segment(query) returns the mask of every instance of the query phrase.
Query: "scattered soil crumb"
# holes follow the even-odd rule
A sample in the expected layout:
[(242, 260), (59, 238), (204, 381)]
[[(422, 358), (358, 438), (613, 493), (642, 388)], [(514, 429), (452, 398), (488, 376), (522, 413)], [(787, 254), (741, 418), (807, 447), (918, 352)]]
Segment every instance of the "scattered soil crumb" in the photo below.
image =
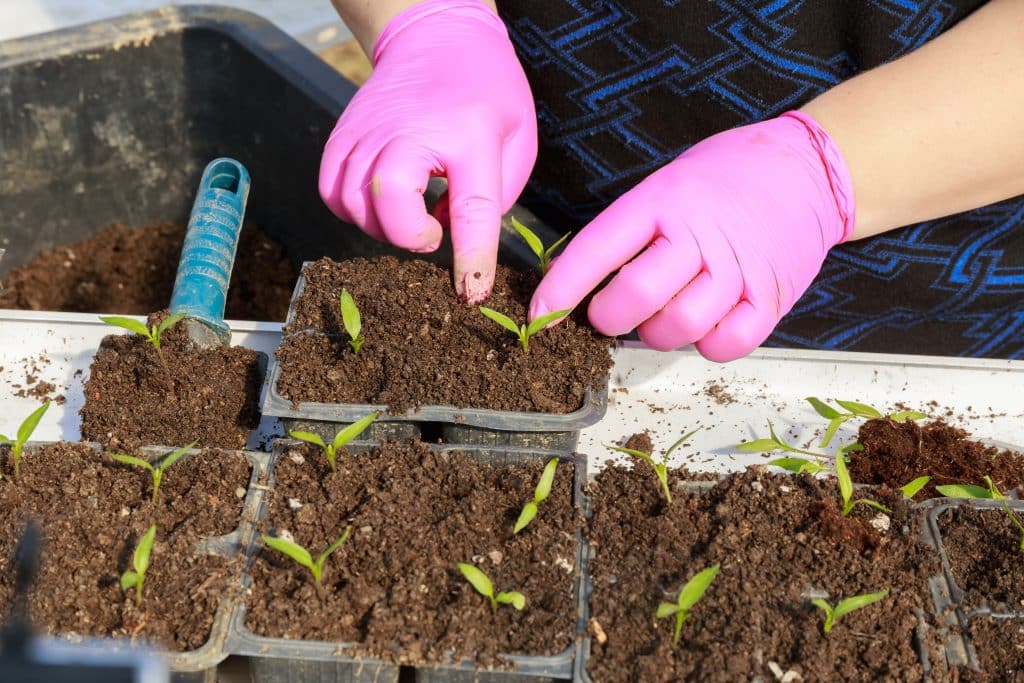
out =
[(709, 382), (705, 387), (705, 394), (715, 400), (720, 405), (727, 405), (735, 403), (736, 399), (720, 384), (716, 382)]

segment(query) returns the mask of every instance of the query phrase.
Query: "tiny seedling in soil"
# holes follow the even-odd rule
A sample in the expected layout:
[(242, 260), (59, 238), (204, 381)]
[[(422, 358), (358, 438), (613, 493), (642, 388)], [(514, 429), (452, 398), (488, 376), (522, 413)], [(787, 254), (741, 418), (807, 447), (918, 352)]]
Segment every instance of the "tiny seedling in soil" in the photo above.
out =
[(358, 436), (380, 415), (377, 411), (347, 426), (336, 434), (331, 444), (326, 444), (318, 434), (302, 431), (289, 431), (289, 437), (319, 446), (324, 452), (332, 471), (336, 470), (336, 459), (338, 450), (346, 445)]
[(475, 590), (489, 600), (493, 613), (500, 604), (509, 605), (518, 610), (524, 609), (526, 600), (524, 595), (516, 591), (502, 592), (495, 595), (492, 582), (484, 572), (473, 565), (459, 562), (458, 567), (462, 574)]
[(943, 496), (953, 498), (980, 499), (1000, 500), (1004, 510), (1021, 535), (1019, 546), (1020, 550), (1024, 553), (1024, 523), (1008, 505), (1008, 497), (1001, 492), (990, 477), (986, 475), (984, 478), (988, 488), (965, 484), (954, 484), (937, 486), (936, 490)]
[(20, 461), (24, 447), (41, 420), (44, 414), (50, 406), (51, 402), (48, 401), (34, 411), (22, 422), (17, 431), (15, 440), (0, 434), (0, 445), (7, 445), (11, 446), (11, 455), (13, 463), (15, 480), (18, 480), (20, 469)]
[(623, 447), (613, 446), (606, 446), (612, 450), (626, 454), (642, 460), (648, 464), (652, 468), (660, 483), (667, 503), (671, 503), (671, 496), (668, 484), (667, 469), (667, 463), (673, 451), (682, 444), (700, 429), (700, 427), (684, 435), (679, 439), (665, 452), (661, 462), (655, 462), (652, 455), (638, 450)]
[(555, 311), (542, 315), (527, 324), (518, 324), (506, 315), (492, 309), (482, 306), (478, 309), (485, 316), (516, 335), (525, 353), (529, 351), (529, 339), (552, 323), (563, 318), (570, 313), (571, 309)]
[(909, 482), (900, 488), (900, 490), (906, 499), (911, 499), (930, 482), (931, 478), (930, 476), (921, 476)]
[(539, 504), (546, 500), (551, 490), (559, 458), (551, 458), (547, 463), (542, 473), (534, 492), (533, 499), (524, 506), (514, 527), (513, 534), (517, 534), (528, 525), (536, 517)]
[(362, 333), (361, 318), (359, 310), (352, 296), (346, 289), (342, 289), (340, 296), (340, 311), (344, 328), (350, 339), (348, 342), (354, 353), (358, 353), (364, 342), (364, 337)]
[(147, 470), (151, 473), (153, 484), (152, 503), (156, 503), (159, 489), (164, 473), (184, 456), (188, 450), (195, 447), (199, 440), (195, 440), (189, 444), (174, 451), (165, 458), (156, 466), (141, 458), (129, 455), (114, 453), (110, 454), (111, 458), (118, 462)]
[(325, 563), (329, 556), (345, 543), (350, 534), (351, 528), (347, 526), (342, 536), (337, 539), (314, 561), (309, 551), (295, 543), (284, 539), (266, 535), (262, 536), (264, 543), (271, 548), (287, 556), (300, 565), (308, 569), (312, 574), (319, 589), (322, 585), (322, 576)]
[(825, 634), (830, 633), (836, 621), (845, 615), (884, 599), (889, 594), (889, 588), (879, 592), (856, 596), (842, 600), (833, 608), (826, 600), (818, 598), (810, 602), (825, 613), (825, 620), (823, 628)]
[(678, 644), (684, 622), (690, 617), (692, 609), (703, 596), (719, 572), (720, 564), (716, 564), (711, 567), (704, 569), (692, 578), (683, 586), (675, 603), (662, 603), (657, 607), (656, 618), (661, 619), (674, 615), (676, 620), (673, 640), (673, 644)]
[(775, 466), (797, 474), (816, 474), (827, 469), (825, 465), (821, 464), (820, 460), (828, 456), (798, 448), (788, 443), (776, 434), (772, 422), (768, 421), (770, 437), (743, 443), (733, 446), (737, 451), (752, 453), (771, 452), (779, 450), (814, 457), (815, 461), (810, 461), (803, 458), (788, 457), (776, 459), (769, 462), (768, 465)]
[(852, 499), (853, 491), (853, 485), (845, 463), (845, 458), (843, 454), (839, 454), (835, 459), (835, 472), (843, 504), (842, 512), (843, 516), (848, 516), (857, 505), (864, 505), (886, 513), (892, 513), (889, 509), (874, 501), (869, 499)]
[[(857, 418), (872, 419), (883, 418), (882, 413), (873, 407), (853, 401), (835, 399), (836, 403), (849, 412), (841, 412), (816, 397), (807, 397), (806, 399), (818, 414), (830, 421), (820, 445), (821, 449), (827, 447), (838, 430), (846, 421)], [(902, 410), (885, 416), (896, 422), (925, 419), (927, 415), (919, 411)]]
[(167, 330), (185, 317), (185, 313), (178, 313), (168, 317), (158, 325), (153, 325), (147, 328), (145, 324), (131, 318), (116, 316), (101, 316), (100, 320), (106, 324), (122, 328), (140, 335), (144, 337), (156, 350), (161, 363), (169, 378), (171, 374), (162, 351), (161, 344), (162, 334)]
[(123, 573), (120, 581), (122, 590), (128, 590), (134, 587), (136, 592), (136, 605), (141, 604), (142, 594), (145, 575), (150, 565), (150, 557), (155, 538), (157, 527), (153, 523), (136, 546), (133, 558), (133, 569)]
[(538, 267), (542, 275), (546, 274), (549, 268), (552, 257), (554, 253), (570, 236), (571, 232), (564, 235), (549, 247), (545, 248), (539, 237), (532, 231), (512, 216), (511, 221), (513, 226), (529, 247), (538, 259)]

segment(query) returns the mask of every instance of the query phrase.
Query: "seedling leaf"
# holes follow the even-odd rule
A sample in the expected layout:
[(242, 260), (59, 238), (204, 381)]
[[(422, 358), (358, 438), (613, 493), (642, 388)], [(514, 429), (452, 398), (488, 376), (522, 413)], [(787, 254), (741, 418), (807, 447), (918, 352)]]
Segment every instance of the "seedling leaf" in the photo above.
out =
[(675, 603), (660, 603), (656, 612), (656, 618), (661, 619), (675, 614), (680, 609)]
[(165, 471), (168, 469), (186, 455), (187, 451), (195, 447), (198, 443), (198, 438), (192, 442), (182, 447), (175, 450), (162, 461), (159, 466), (160, 470)]
[(322, 553), (318, 557), (316, 561), (316, 574), (318, 582), (322, 574), (324, 565), (329, 556), (342, 546), (347, 541), (352, 528), (347, 526), (342, 536), (337, 539)]
[(135, 550), (133, 560), (135, 571), (144, 576), (150, 565), (150, 557), (155, 538), (157, 528), (154, 523), (149, 528), (140, 541)]
[(796, 474), (816, 474), (827, 469), (823, 464), (800, 458), (779, 458), (769, 462), (768, 465), (777, 467)]
[(914, 497), (917, 493), (927, 485), (931, 478), (930, 476), (921, 476), (909, 482), (900, 488), (905, 498), (910, 499)]
[(459, 570), (476, 591), (482, 595), (489, 598), (493, 602), (495, 602), (493, 585), (486, 574), (473, 565), (465, 563), (458, 563)]
[(150, 330), (141, 322), (131, 318), (116, 316), (101, 316), (100, 319), (104, 323), (124, 329), (140, 335), (148, 339), (151, 337)]
[(753, 441), (742, 443), (735, 446), (735, 449), (742, 452), (770, 452), (778, 450), (782, 450), (782, 448), (778, 443), (771, 439), (758, 439)]
[(534, 494), (534, 501), (537, 503), (543, 502), (550, 494), (556, 471), (559, 462), (558, 458), (551, 458), (547, 463), (536, 488)]
[(691, 437), (700, 430), (699, 426), (698, 428), (693, 430), (679, 438), (676, 442), (673, 443), (665, 453), (665, 460), (666, 462), (676, 448), (683, 444)]
[(520, 222), (516, 218), (512, 217), (510, 219), (514, 228), (527, 244), (530, 249), (537, 257), (539, 262), (543, 262), (545, 253), (544, 245), (535, 233)]
[(513, 534), (517, 534), (528, 525), (536, 516), (538, 510), (536, 502), (530, 501), (524, 506), (514, 527)]
[(964, 484), (951, 484), (936, 486), (936, 490), (943, 496), (953, 498), (965, 498), (969, 499), (973, 498), (988, 499), (993, 499), (992, 492), (988, 489), (974, 485)]
[(717, 575), (720, 569), (720, 563), (717, 563), (711, 567), (704, 569), (691, 579), (681, 590), (677, 603), (680, 609), (687, 610), (694, 606), (703, 596)]
[(843, 400), (836, 399), (836, 403), (845, 408), (858, 417), (877, 418), (882, 417), (881, 413), (874, 408), (865, 404), (853, 401)]
[(840, 448), (839, 453), (842, 454), (846, 454), (856, 452), (860, 452), (864, 450), (863, 445), (855, 441)]
[(115, 453), (111, 453), (110, 457), (114, 460), (123, 464), (131, 465), (137, 467), (153, 472), (155, 471), (155, 468), (147, 461), (141, 458), (129, 455)]
[(888, 588), (880, 592), (851, 597), (840, 601), (834, 609), (827, 601), (819, 598), (811, 600), (812, 604), (822, 610), (825, 614), (824, 632), (828, 634), (838, 619), (845, 615), (874, 603), (886, 597), (889, 592)]
[(847, 514), (846, 507), (849, 503), (853, 489), (852, 482), (845, 464), (845, 458), (840, 455), (835, 460), (835, 469), (840, 492), (844, 505), (844, 515)]
[(830, 421), (820, 444), (821, 449), (827, 447), (835, 435), (847, 418), (840, 416), (830, 420)]
[(531, 337), (557, 320), (563, 318), (571, 312), (571, 309), (562, 309), (564, 310), (553, 311), (540, 316), (535, 319), (528, 324), (526, 330), (527, 337)]
[(186, 317), (186, 315), (183, 311), (175, 314), (171, 315), (164, 319), (156, 329), (156, 337), (158, 341), (162, 333)]
[(333, 441), (334, 448), (337, 449), (345, 445), (357, 437), (364, 431), (379, 417), (379, 412), (375, 412), (366, 416), (358, 421), (347, 426), (337, 433)]
[(130, 570), (123, 573), (120, 580), (121, 589), (125, 591), (133, 587), (137, 584), (139, 576), (136, 572)]
[(518, 611), (520, 611), (524, 609), (526, 601), (525, 596), (518, 592), (512, 591), (508, 592), (500, 592), (495, 597), (495, 601), (499, 604), (508, 604)]
[(357, 306), (352, 296), (347, 290), (343, 288), (340, 295), (340, 309), (343, 325), (350, 338), (350, 345), (357, 354), (363, 342), (363, 338), (361, 334), (361, 317)]
[(928, 417), (925, 413), (919, 411), (909, 410), (905, 410), (897, 412), (888, 415), (888, 418), (896, 422), (903, 422), (908, 420), (912, 420), (914, 421), (924, 419)]
[(521, 333), (520, 326), (507, 316), (495, 310), (482, 306), (478, 307), (482, 314), (493, 321), (514, 334), (520, 337)]
[(322, 438), (317, 434), (309, 432), (297, 430), (289, 431), (289, 436), (292, 438), (316, 445), (325, 450), (327, 447)]
[(829, 406), (816, 397), (807, 397), (806, 399), (820, 416), (830, 420), (840, 417), (840, 413), (830, 406)]
[(17, 432), (17, 440), (20, 444), (24, 445), (29, 439), (41, 420), (43, 416), (50, 406), (51, 402), (48, 401), (31, 413), (21, 424)]
[(266, 545), (275, 550), (284, 554), (302, 566), (314, 571), (314, 566), (312, 558), (309, 552), (304, 548), (288, 540), (281, 538), (264, 535), (263, 540)]

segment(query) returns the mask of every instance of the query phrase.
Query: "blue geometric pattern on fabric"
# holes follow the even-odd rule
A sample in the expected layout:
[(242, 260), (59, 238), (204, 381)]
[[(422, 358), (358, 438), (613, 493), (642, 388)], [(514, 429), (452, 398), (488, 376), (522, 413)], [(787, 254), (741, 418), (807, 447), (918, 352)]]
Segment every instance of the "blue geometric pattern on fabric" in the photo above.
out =
[[(795, 108), (856, 73), (906, 54), (937, 36), (985, 2), (979, 0), (655, 0), (512, 0), (498, 3), (536, 96), (541, 148), (537, 167), (523, 201), (563, 228), (577, 230), (628, 189), (702, 139), (722, 130), (766, 119)], [(814, 283), (767, 342), (775, 346), (1024, 358), (1024, 197), (971, 212), (918, 225), (834, 249)]]

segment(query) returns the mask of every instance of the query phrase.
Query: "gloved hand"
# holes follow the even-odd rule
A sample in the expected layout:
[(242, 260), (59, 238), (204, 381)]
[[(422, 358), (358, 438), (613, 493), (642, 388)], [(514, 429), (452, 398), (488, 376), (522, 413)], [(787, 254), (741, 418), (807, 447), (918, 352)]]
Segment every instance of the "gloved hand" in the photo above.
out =
[(589, 318), (596, 329), (607, 335), (622, 335), (636, 328), (643, 343), (655, 349), (668, 350), (693, 343), (704, 357), (721, 363), (747, 354), (761, 344), (811, 283), (830, 248), (850, 237), (854, 224), (854, 200), (851, 176), (835, 144), (816, 122), (803, 113), (791, 112), (778, 118), (720, 133), (699, 143), (622, 195), (578, 234), (554, 262), (531, 300), (531, 319), (550, 311), (572, 308), (616, 269), (619, 273), (590, 301)]
[(375, 70), (347, 107), (327, 143), (321, 162), (319, 191), (327, 206), (343, 220), (356, 224), (373, 237), (416, 252), (436, 251), (442, 238), (442, 225), (426, 211), (423, 196), (430, 176), (445, 176), (449, 184), (447, 203), (453, 248), (456, 293), (474, 304), (484, 300), (492, 288), (499, 241), (501, 215), (511, 207), (525, 185), (537, 155), (536, 117), (530, 88), (501, 19), (477, 0), (427, 0), (398, 14), (379, 35), (374, 54)]

